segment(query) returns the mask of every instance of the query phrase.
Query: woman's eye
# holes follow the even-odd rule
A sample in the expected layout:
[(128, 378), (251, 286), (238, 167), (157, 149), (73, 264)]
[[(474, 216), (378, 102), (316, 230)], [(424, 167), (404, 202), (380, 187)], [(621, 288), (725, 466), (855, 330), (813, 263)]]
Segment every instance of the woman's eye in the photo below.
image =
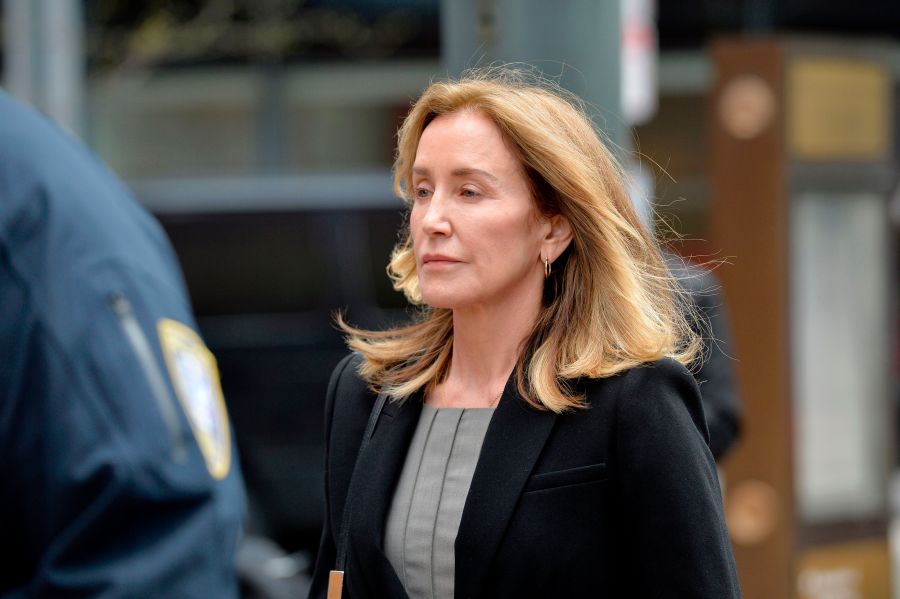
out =
[(461, 192), (462, 195), (467, 198), (474, 198), (478, 196), (479, 195), (477, 191), (473, 189), (463, 188)]
[(415, 191), (415, 196), (418, 198), (427, 198), (430, 193), (429, 189), (423, 188), (417, 188)]

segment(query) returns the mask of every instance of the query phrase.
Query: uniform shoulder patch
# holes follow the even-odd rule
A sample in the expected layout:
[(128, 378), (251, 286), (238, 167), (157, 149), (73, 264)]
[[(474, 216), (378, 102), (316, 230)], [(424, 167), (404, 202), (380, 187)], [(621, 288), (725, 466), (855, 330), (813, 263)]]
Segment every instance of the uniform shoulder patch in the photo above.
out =
[(223, 479), (231, 469), (231, 444), (229, 422), (222, 392), (216, 360), (197, 333), (191, 328), (179, 322), (168, 319), (160, 319), (157, 324), (157, 330), (162, 350), (172, 383), (183, 409), (187, 416), (195, 438), (211, 475), (216, 479)]

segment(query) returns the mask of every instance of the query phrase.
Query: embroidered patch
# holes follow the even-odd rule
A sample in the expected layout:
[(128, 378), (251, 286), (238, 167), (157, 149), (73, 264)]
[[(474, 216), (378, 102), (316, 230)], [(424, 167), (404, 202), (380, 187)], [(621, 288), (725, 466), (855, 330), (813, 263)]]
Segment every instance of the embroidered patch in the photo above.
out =
[(222, 392), (215, 358), (195, 331), (182, 323), (168, 319), (160, 319), (157, 326), (160, 342), (171, 379), (177, 395), (190, 423), (192, 431), (205, 460), (209, 472), (215, 479), (221, 479), (228, 475), (231, 463), (231, 445), (229, 423)]

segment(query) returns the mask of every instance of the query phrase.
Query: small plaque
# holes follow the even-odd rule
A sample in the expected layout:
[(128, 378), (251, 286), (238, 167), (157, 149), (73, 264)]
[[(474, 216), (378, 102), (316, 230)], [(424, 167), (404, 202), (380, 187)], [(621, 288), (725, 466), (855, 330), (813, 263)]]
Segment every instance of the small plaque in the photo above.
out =
[(780, 514), (779, 496), (771, 485), (757, 480), (746, 480), (737, 484), (728, 496), (726, 508), (727, 522), (732, 539), (736, 544), (744, 546), (752, 546), (757, 545), (768, 540), (775, 531), (781, 519)]
[(805, 56), (792, 59), (788, 64), (787, 75), (788, 141), (789, 150), (796, 159), (815, 161), (841, 160), (862, 161), (881, 161), (886, 159), (890, 146), (890, 78), (886, 69), (874, 62), (856, 59)]
[(773, 121), (776, 113), (776, 100), (772, 89), (764, 79), (757, 75), (746, 74), (734, 78), (726, 84), (719, 97), (718, 106), (718, 115), (724, 129), (733, 137), (740, 140), (749, 140), (755, 138), (765, 131)]
[(808, 550), (800, 556), (797, 572), (797, 591), (799, 599), (866, 598), (886, 598), (891, 596), (889, 552), (887, 542), (883, 539), (861, 541), (837, 544)]

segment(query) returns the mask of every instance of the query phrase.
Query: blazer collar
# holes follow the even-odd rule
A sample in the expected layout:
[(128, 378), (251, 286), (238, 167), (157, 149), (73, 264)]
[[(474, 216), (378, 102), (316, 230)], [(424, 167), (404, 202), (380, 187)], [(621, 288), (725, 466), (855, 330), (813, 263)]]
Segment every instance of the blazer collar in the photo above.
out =
[(519, 498), (556, 421), (555, 413), (530, 408), (519, 396), (513, 372), (489, 425), (466, 501), (455, 545), (455, 597), (468, 599), (479, 595)]
[(346, 582), (350, 596), (385, 596), (401, 598), (407, 597), (403, 586), (386, 556), (383, 547), (384, 527), (395, 489), (404, 465), (406, 455), (422, 409), (422, 397), (419, 393), (400, 404), (390, 401), (385, 405), (367, 447), (360, 455), (353, 487), (350, 491), (354, 497), (354, 508), (350, 526), (350, 558), (347, 569)]
[[(527, 406), (518, 395), (513, 372), (490, 422), (466, 501), (456, 541), (455, 597), (460, 598), (476, 597), (483, 585), (519, 497), (552, 429), (556, 419), (554, 413), (538, 411)], [(351, 491), (356, 497), (350, 526), (351, 560), (348, 564), (347, 583), (350, 588), (359, 588), (359, 595), (402, 597), (407, 596), (383, 549), (385, 522), (404, 463), (408, 449), (422, 410), (422, 396), (417, 395), (400, 404), (390, 402), (385, 405), (368, 446), (361, 456), (358, 465), (359, 475)]]

